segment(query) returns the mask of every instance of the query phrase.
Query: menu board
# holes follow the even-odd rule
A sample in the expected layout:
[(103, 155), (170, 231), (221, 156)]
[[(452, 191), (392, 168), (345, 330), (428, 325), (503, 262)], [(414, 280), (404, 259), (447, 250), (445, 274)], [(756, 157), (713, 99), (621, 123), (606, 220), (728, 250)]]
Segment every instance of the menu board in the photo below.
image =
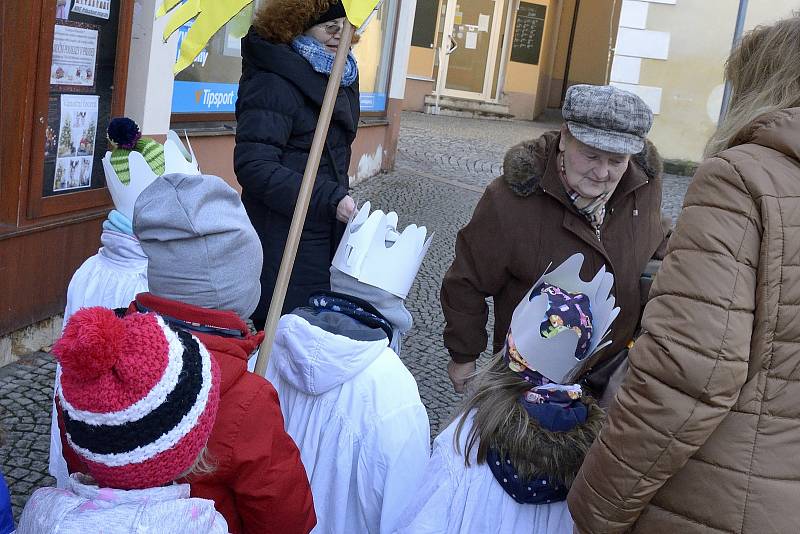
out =
[(43, 196), (47, 197), (56, 195), (100, 188), (106, 185), (101, 161), (107, 149), (106, 131), (110, 118), (116, 61), (117, 37), (122, 0), (56, 0), (57, 4), (50, 70), (50, 85), (47, 124), (45, 131)]
[(437, 16), (437, 11), (439, 8), (439, 0), (417, 0), (416, 5), (414, 23), (412, 33), (411, 45), (426, 48), (433, 48), (435, 39)]
[(547, 6), (525, 2), (520, 2), (516, 19), (510, 59), (515, 62), (538, 65), (544, 30), (544, 25)]

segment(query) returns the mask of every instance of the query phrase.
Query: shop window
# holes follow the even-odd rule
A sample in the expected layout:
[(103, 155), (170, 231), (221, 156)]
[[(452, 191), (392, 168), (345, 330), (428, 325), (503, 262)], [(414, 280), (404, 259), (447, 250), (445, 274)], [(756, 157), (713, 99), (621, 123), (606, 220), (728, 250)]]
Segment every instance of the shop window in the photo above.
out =
[[(176, 119), (183, 120), (194, 118), (209, 120), (208, 114), (225, 114), (227, 119), (233, 118), (241, 70), (241, 38), (247, 33), (254, 9), (249, 6), (236, 16), (216, 34), (205, 48), (195, 59), (192, 65), (176, 75), (173, 88), (172, 112)], [(178, 30), (178, 47), (193, 24), (189, 22)]]
[(354, 46), (354, 54), (359, 64), (359, 83), (361, 112), (366, 113), (373, 113), (384, 114), (386, 110), (390, 72), (393, 58), (394, 41), (397, 7), (397, 2), (393, 0), (388, 0), (383, 2), (361, 35), (358, 44)]
[[(255, 8), (249, 7), (244, 10), (219, 31), (211, 40), (208, 45), (195, 59), (192, 65), (177, 75), (174, 82), (172, 106), (173, 122), (233, 121), (241, 71), (241, 37), (247, 33)], [(354, 47), (354, 53), (359, 65), (361, 101), (361, 110), (365, 113), (385, 114), (396, 19), (396, 0), (386, 0), (380, 7)], [(179, 29), (179, 42), (183, 39), (191, 26), (191, 22)]]

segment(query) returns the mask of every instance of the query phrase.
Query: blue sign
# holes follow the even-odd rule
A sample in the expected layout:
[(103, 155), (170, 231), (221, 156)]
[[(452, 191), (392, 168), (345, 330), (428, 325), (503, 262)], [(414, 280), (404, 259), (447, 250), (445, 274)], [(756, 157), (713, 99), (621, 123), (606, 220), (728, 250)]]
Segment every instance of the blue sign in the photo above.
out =
[[(234, 113), (238, 92), (238, 83), (218, 83), (175, 80), (174, 85), (172, 103), (172, 113)], [(386, 110), (386, 93), (360, 93), (360, 111), (365, 112), (382, 112)]]
[(235, 112), (235, 104), (237, 99), (238, 83), (220, 83), (180, 81), (175, 80), (174, 84), (172, 106), (172, 113), (213, 113), (222, 112), (231, 113)]
[(382, 112), (386, 110), (386, 93), (360, 93), (360, 110), (363, 112)]

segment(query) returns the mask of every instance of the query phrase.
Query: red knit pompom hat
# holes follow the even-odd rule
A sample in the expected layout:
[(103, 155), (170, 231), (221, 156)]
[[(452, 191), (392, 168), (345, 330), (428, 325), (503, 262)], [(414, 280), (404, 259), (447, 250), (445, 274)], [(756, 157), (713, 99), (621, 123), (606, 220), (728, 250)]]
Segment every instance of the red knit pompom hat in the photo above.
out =
[(206, 444), (212, 429), (219, 403), (220, 373), (217, 363), (204, 346), (190, 334), (170, 327), (156, 314), (132, 314), (120, 319), (109, 308), (83, 308), (71, 318), (53, 351), (62, 367), (56, 394), (62, 413), (68, 444), (86, 463), (89, 473), (100, 486), (121, 489), (141, 489), (161, 486), (175, 480), (192, 467)]

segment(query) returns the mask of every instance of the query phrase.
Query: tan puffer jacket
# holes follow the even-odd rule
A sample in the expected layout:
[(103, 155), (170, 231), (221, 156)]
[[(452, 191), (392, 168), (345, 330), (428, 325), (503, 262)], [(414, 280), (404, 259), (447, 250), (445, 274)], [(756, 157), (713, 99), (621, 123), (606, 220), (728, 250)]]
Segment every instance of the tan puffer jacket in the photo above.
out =
[(607, 424), (589, 452), (569, 496), (569, 507), (579, 531), (593, 534), (632, 531), (645, 533), (800, 533), (800, 107), (763, 116), (739, 135), (736, 146), (703, 163), (688, 191), (682, 213), (645, 312), (643, 325), (646, 330), (630, 354), (628, 374), (610, 410)]

